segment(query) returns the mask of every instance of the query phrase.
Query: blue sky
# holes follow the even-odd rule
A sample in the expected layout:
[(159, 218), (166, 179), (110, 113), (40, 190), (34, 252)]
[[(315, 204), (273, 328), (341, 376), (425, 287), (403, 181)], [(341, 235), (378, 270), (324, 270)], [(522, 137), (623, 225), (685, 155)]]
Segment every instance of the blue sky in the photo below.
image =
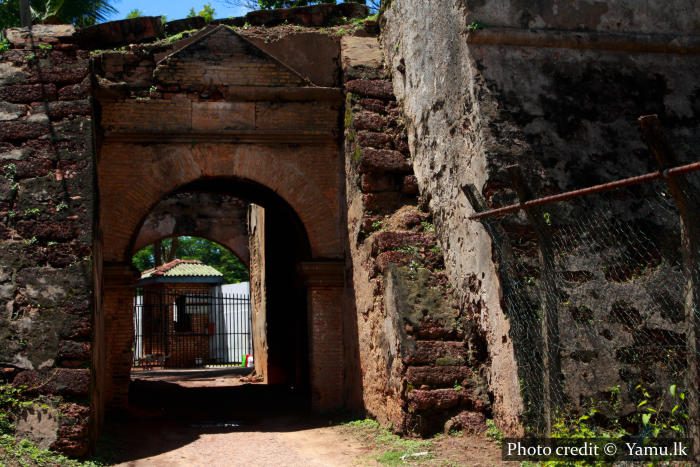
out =
[(145, 16), (155, 16), (166, 15), (168, 20), (180, 19), (186, 17), (191, 7), (194, 7), (196, 11), (200, 11), (205, 3), (210, 3), (215, 10), (215, 18), (225, 18), (231, 16), (243, 16), (247, 11), (246, 9), (228, 6), (223, 0), (113, 0), (112, 5), (118, 10), (117, 14), (110, 17), (109, 20), (115, 20), (122, 19), (131, 11), (135, 9), (141, 10)]

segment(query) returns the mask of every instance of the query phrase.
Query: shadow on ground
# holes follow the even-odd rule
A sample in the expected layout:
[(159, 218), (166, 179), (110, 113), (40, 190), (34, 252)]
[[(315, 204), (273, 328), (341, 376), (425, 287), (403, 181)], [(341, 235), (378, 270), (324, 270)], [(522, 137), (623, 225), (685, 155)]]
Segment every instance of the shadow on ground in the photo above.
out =
[[(106, 417), (104, 430), (94, 459), (107, 464), (127, 462), (150, 457), (177, 449), (194, 441), (204, 434), (243, 432), (286, 432), (329, 425), (329, 418), (311, 417), (308, 393), (284, 387), (259, 384), (248, 384), (220, 387), (184, 387), (176, 382), (158, 380), (154, 373), (146, 379), (132, 380), (129, 396), (130, 406), (128, 411), (108, 413)], [(194, 374), (183, 374), (183, 379), (198, 377)]]

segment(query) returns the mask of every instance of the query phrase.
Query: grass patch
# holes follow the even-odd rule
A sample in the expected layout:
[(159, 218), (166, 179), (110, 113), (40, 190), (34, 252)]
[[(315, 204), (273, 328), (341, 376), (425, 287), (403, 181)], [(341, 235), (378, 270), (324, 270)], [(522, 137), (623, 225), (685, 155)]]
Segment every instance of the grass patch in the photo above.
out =
[(504, 436), (493, 420), (487, 418), (486, 423), (487, 429), (486, 434), (488, 437), (495, 441), (497, 445), (501, 446)]
[(8, 384), (0, 384), (0, 466), (42, 467), (47, 466), (94, 467), (104, 464), (89, 461), (83, 462), (74, 460), (53, 451), (41, 449), (29, 440), (22, 440), (14, 438), (15, 428), (14, 423), (20, 413), (24, 410), (33, 408), (51, 410), (46, 400), (41, 398), (35, 399), (28, 398), (24, 392), (25, 387), (18, 387)]
[[(380, 463), (388, 465), (400, 465), (429, 463), (431, 457), (432, 441), (427, 440), (403, 438), (382, 427), (375, 420), (365, 419), (348, 422), (343, 425), (355, 438), (364, 443), (374, 451), (372, 457)], [(413, 455), (427, 452), (427, 455)]]
[(27, 440), (16, 440), (12, 435), (0, 435), (0, 465), (15, 466), (29, 466), (27, 467), (42, 466), (94, 467), (101, 465), (93, 462), (83, 462), (74, 460), (52, 451), (39, 449), (36, 445)]

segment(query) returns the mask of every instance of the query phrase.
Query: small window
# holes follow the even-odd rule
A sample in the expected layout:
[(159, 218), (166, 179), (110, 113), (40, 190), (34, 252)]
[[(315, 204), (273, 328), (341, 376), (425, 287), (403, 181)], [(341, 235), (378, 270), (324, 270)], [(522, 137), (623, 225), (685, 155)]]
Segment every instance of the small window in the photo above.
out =
[(173, 321), (174, 319), (174, 330), (177, 332), (191, 332), (191, 319), (187, 311), (187, 297), (183, 295), (178, 295), (175, 301)]

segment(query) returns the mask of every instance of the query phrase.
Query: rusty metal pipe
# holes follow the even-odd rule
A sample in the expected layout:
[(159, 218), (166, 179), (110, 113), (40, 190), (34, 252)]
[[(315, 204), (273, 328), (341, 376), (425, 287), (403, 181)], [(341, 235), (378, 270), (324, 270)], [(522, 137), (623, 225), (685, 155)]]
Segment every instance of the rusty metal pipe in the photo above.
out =
[(476, 220), (491, 216), (509, 213), (517, 210), (551, 203), (591, 194), (643, 183), (662, 178), (680, 175), (700, 170), (700, 162), (697, 162), (661, 171), (660, 171), (616, 181), (585, 188), (540, 198), (483, 212), (475, 214), (469, 217), (470, 220)]

